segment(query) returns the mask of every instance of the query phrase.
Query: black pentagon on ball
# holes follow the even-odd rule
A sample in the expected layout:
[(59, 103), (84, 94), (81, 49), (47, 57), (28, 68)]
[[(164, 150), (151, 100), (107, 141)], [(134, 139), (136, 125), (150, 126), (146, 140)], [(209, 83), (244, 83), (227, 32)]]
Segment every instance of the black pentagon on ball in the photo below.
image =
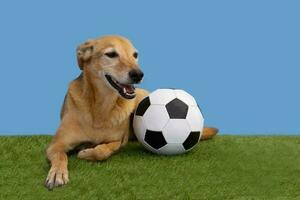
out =
[(145, 134), (145, 139), (144, 137), (145, 142), (155, 149), (158, 149), (162, 147), (167, 144), (167, 143), (162, 133), (163, 132), (157, 131), (155, 131), (147, 130)]
[(150, 100), (149, 96), (145, 98), (139, 103), (139, 104), (138, 106), (135, 114), (139, 116), (143, 116), (146, 111), (150, 105), (151, 103), (150, 104)]
[(166, 105), (166, 108), (170, 118), (173, 119), (185, 119), (187, 115), (188, 109), (188, 105), (184, 103), (184, 102), (177, 98), (175, 98)]
[(191, 132), (187, 138), (184, 142), (183, 145), (185, 149), (185, 150), (189, 150), (190, 149), (198, 143), (200, 135), (200, 132)]

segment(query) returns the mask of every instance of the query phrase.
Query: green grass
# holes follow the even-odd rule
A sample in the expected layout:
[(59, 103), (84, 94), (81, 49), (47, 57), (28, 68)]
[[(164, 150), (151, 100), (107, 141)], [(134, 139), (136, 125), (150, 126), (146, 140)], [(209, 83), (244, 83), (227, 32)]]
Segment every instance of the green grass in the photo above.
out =
[(151, 154), (144, 150), (141, 145), (135, 142), (131, 144), (105, 162), (93, 163), (77, 159), (74, 154), (69, 160), (69, 167), (70, 183), (63, 187), (49, 191), (42, 185), (50, 167), (45, 158), (45, 149), (52, 137), (46, 136), (3, 137), (0, 140), (0, 199), (86, 199), (90, 200), (97, 199), (171, 199), (207, 199), (212, 200), (239, 199), (243, 200), (250, 199), (300, 199), (300, 137), (266, 136), (219, 136), (212, 140), (203, 142), (190, 152), (184, 155), (168, 157)]

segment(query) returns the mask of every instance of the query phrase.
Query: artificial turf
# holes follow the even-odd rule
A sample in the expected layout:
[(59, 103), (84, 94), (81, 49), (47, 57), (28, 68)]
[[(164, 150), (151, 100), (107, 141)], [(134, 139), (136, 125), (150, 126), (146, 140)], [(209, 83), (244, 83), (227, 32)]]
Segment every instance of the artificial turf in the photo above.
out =
[(300, 136), (218, 136), (212, 140), (202, 142), (190, 152), (183, 155), (167, 157), (155, 155), (146, 151), (138, 142), (131, 142), (118, 153), (106, 161), (93, 163), (77, 159), (75, 155), (71, 156), (69, 160), (69, 168), (70, 182), (65, 186), (49, 191), (42, 185), (49, 169), (49, 165), (45, 158), (45, 149), (50, 141), (51, 136), (17, 136), (11, 137), (1, 136), (0, 141), (0, 199), (86, 199), (90, 200), (95, 199), (159, 199), (200, 199), (218, 200), (233, 199), (283, 199), (300, 199)]

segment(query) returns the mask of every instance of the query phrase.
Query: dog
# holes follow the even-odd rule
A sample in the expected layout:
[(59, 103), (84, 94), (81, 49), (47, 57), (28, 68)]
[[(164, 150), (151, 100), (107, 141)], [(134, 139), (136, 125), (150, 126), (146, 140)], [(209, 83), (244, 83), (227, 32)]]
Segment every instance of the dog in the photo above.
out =
[[(77, 153), (78, 158), (93, 161), (100, 161), (108, 158), (126, 144), (131, 133), (130, 128), (130, 116), (135, 110), (140, 101), (149, 94), (146, 90), (134, 87), (135, 84), (139, 84), (142, 80), (144, 75), (138, 64), (138, 51), (129, 40), (121, 36), (111, 35), (92, 40), (89, 40), (77, 48), (77, 59), (79, 67), (82, 71), (79, 77), (72, 81), (69, 85), (61, 111), (61, 122), (59, 127), (49, 146), (46, 151), (47, 157), (51, 164), (51, 167), (45, 182), (45, 186), (51, 191), (54, 187), (65, 185), (69, 181), (67, 165), (68, 162), (67, 153), (82, 144), (86, 143), (91, 144), (89, 148), (83, 149)], [(204, 128), (201, 139), (208, 139), (217, 134), (217, 129), (213, 128)]]

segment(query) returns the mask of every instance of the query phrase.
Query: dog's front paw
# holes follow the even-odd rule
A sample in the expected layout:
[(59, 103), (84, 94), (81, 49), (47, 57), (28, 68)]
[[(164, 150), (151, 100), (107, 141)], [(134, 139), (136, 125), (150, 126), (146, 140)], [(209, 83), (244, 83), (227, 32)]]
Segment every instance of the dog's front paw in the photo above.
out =
[(50, 190), (51, 190), (55, 187), (61, 186), (69, 182), (68, 174), (68, 170), (66, 169), (55, 167), (51, 167), (50, 171), (49, 172), (45, 182), (45, 186)]
[(77, 154), (79, 155), (77, 155), (79, 159), (83, 159), (93, 161), (95, 160), (94, 151), (94, 149), (93, 148), (90, 148), (82, 150)]

